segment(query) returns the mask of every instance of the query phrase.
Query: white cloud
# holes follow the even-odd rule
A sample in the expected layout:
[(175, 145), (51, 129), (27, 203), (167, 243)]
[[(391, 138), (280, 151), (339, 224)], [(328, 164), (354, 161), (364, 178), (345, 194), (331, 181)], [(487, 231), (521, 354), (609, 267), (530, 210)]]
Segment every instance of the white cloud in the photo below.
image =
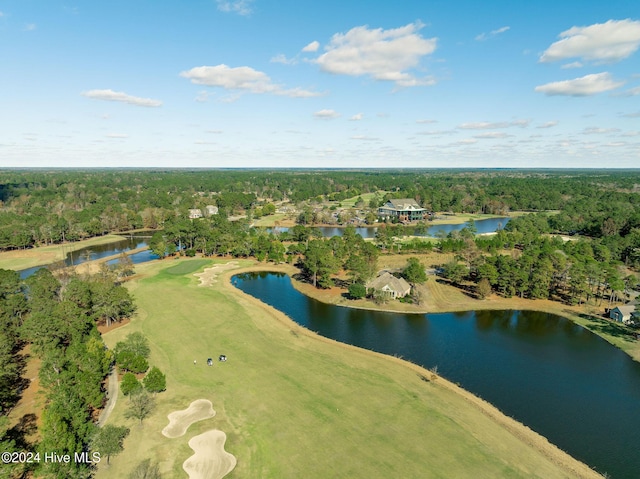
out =
[(458, 126), (459, 129), (488, 129), (501, 128), (505, 128), (509, 126), (509, 122), (497, 122), (493, 123), (489, 122), (473, 122), (469, 123), (464, 123)]
[(37, 25), (33, 23), (29, 23), (31, 24), (25, 24), (24, 29), (24, 31), (34, 31), (37, 29)]
[(437, 136), (455, 134), (459, 133), (455, 130), (428, 130), (430, 131), (426, 131), (418, 132), (419, 135), (432, 136)]
[(633, 112), (620, 115), (623, 117), (630, 118), (640, 118), (640, 111), (636, 111), (638, 112)]
[(510, 30), (510, 26), (505, 26), (498, 29), (492, 31), (487, 34), (488, 33), (482, 33), (476, 36), (475, 39), (477, 41), (482, 41), (486, 40), (491, 37), (498, 35), (507, 31)]
[(309, 91), (299, 88), (289, 89), (285, 89), (281, 86), (273, 83), (269, 76), (264, 73), (249, 67), (238, 67), (232, 68), (223, 64), (213, 66), (207, 66), (195, 67), (190, 70), (181, 72), (180, 76), (188, 79), (195, 84), (222, 88), (227, 90), (242, 91), (259, 94), (268, 93), (276, 95), (298, 98), (321, 96), (321, 93)]
[(107, 138), (118, 139), (124, 139), (129, 138), (129, 135), (127, 134), (115, 133), (110, 133), (106, 135)]
[(132, 96), (122, 92), (116, 92), (110, 89), (104, 90), (92, 90), (81, 93), (82, 95), (89, 98), (110, 101), (114, 101), (121, 102), (137, 106), (148, 107), (160, 107), (163, 103), (158, 100), (138, 97)]
[(620, 136), (627, 137), (636, 137), (640, 136), (640, 131), (628, 131), (624, 133)]
[(283, 54), (277, 54), (277, 55), (271, 58), (270, 61), (272, 63), (279, 63), (288, 65), (292, 65), (297, 64), (298, 60), (295, 58), (288, 58)]
[(561, 66), (562, 69), (569, 69), (580, 68), (584, 66), (583, 63), (582, 63), (578, 61), (574, 61), (576, 62), (569, 63)]
[(640, 86), (638, 86), (625, 91), (621, 93), (621, 96), (625, 96), (627, 97), (632, 96), (636, 96), (640, 95)]
[(485, 132), (487, 133), (483, 133), (476, 135), (474, 135), (474, 138), (481, 139), (500, 139), (514, 136), (503, 132)]
[(586, 135), (599, 134), (603, 134), (616, 133), (620, 131), (619, 129), (615, 128), (608, 128), (592, 127), (588, 127), (590, 128), (585, 128), (582, 133)]
[(561, 33), (560, 40), (552, 44), (540, 57), (540, 62), (551, 62), (573, 58), (580, 58), (586, 61), (601, 63), (617, 62), (630, 56), (640, 47), (640, 21), (627, 20), (610, 20), (604, 23), (581, 27), (574, 27)]
[(430, 124), (437, 123), (437, 120), (427, 119), (420, 119), (415, 121), (417, 122), (415, 123), (422, 124)]
[(245, 16), (251, 14), (253, 10), (252, 9), (253, 0), (215, 0), (218, 6), (218, 10), (228, 13), (236, 13), (240, 15)]
[(362, 113), (358, 113), (349, 118), (350, 121), (359, 121), (363, 119), (363, 115)]
[(616, 82), (608, 72), (593, 74), (571, 80), (553, 82), (535, 87), (534, 91), (543, 93), (550, 96), (558, 95), (577, 96), (588, 96), (616, 89), (622, 86), (625, 82)]
[(518, 119), (510, 122), (510, 126), (517, 126), (523, 128), (524, 128), (528, 127), (531, 121), (532, 120), (526, 119)]
[(316, 52), (318, 49), (320, 45), (318, 41), (312, 41), (312, 42), (305, 46), (301, 51), (304, 52)]
[(558, 121), (550, 121), (543, 124), (536, 127), (536, 128), (540, 129), (544, 129), (551, 128), (557, 125), (558, 123)]
[(426, 39), (417, 33), (423, 26), (419, 23), (413, 23), (396, 29), (370, 29), (366, 26), (354, 27), (346, 33), (340, 33), (333, 35), (324, 53), (314, 60), (322, 70), (329, 73), (356, 76), (370, 76), (376, 80), (393, 82), (400, 87), (405, 87), (423, 85), (431, 85), (435, 83), (434, 78), (418, 78), (406, 71), (418, 67), (421, 58), (436, 51), (437, 38)]
[(324, 109), (318, 111), (314, 113), (315, 118), (328, 119), (332, 119), (337, 118), (341, 115), (339, 113), (331, 109)]

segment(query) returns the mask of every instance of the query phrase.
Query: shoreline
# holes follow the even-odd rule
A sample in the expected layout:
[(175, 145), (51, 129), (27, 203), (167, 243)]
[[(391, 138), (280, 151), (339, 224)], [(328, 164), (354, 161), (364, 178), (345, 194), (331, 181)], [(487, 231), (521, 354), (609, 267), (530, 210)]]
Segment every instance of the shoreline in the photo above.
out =
[[(458, 307), (453, 306), (449, 307), (418, 306), (395, 301), (395, 305), (403, 307), (398, 309), (377, 305), (369, 300), (349, 300), (339, 296), (337, 300), (331, 301), (331, 295), (310, 285), (297, 280), (288, 271), (293, 287), (301, 293), (320, 302), (348, 308), (395, 313), (412, 314), (419, 314), (461, 312), (475, 310), (527, 310), (553, 314), (564, 318), (586, 329), (621, 350), (635, 361), (640, 362), (640, 341), (633, 339), (624, 339), (630, 332), (623, 326), (602, 317), (584, 307), (572, 306), (549, 300), (534, 300), (515, 297), (509, 298), (503, 298), (495, 294), (484, 300), (474, 300), (474, 305), (463, 304)], [(611, 335), (602, 331), (607, 328), (612, 329)], [(428, 282), (436, 282), (432, 277)]]
[(258, 264), (225, 271), (220, 276), (224, 288), (236, 295), (271, 312), (274, 318), (297, 334), (303, 334), (320, 341), (331, 344), (339, 348), (355, 351), (366, 357), (376, 357), (397, 363), (416, 373), (420, 377), (430, 378), (430, 382), (437, 386), (443, 387), (462, 398), (476, 409), (509, 432), (518, 440), (535, 449), (552, 462), (565, 470), (569, 474), (582, 478), (603, 478), (600, 474), (586, 464), (579, 461), (552, 443), (548, 439), (522, 423), (506, 415), (495, 406), (439, 375), (432, 372), (421, 366), (401, 358), (354, 346), (320, 335), (300, 325), (284, 313), (235, 287), (231, 282), (233, 275), (252, 272), (279, 272), (287, 274), (298, 291), (305, 293), (296, 287), (297, 280), (293, 278), (291, 273), (298, 269), (290, 265), (262, 265)]

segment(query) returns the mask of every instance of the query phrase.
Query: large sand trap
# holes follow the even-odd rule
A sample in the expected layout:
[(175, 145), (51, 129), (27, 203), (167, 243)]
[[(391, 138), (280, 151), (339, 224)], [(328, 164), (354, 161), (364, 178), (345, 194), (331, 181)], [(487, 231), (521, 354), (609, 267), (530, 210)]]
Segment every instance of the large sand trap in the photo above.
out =
[(212, 417), (216, 414), (212, 407), (212, 403), (208, 400), (204, 399), (199, 399), (191, 403), (187, 409), (172, 412), (168, 415), (169, 423), (162, 431), (163, 435), (169, 438), (175, 438), (184, 435), (190, 425), (201, 420), (207, 419)]
[(236, 261), (232, 261), (225, 264), (216, 265), (212, 267), (204, 269), (202, 273), (194, 273), (194, 277), (195, 276), (199, 277), (200, 281), (199, 286), (210, 286), (217, 281), (217, 277), (220, 273), (238, 266), (238, 264)]
[(183, 463), (183, 468), (188, 474), (190, 479), (221, 479), (235, 468), (237, 462), (236, 457), (224, 450), (224, 446), (226, 439), (226, 434), (219, 430), (213, 429), (192, 438), (188, 444), (194, 450), (194, 454)]

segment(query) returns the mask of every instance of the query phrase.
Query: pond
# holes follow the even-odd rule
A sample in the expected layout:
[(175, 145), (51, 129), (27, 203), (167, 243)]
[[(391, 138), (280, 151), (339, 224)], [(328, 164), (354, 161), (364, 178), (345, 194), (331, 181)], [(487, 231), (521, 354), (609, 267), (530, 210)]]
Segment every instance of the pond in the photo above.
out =
[(486, 311), (433, 314), (400, 314), (351, 309), (322, 303), (305, 296), (293, 288), (288, 276), (276, 273), (252, 273), (233, 276), (233, 285), (280, 310), (305, 327), (322, 335), (339, 341), (391, 355), (398, 355), (427, 368), (437, 367), (440, 374), (493, 404), (506, 414), (527, 425), (573, 456), (615, 479), (640, 477), (640, 455), (636, 452), (640, 439), (640, 366), (627, 355), (590, 332), (566, 319), (552, 314), (527, 311)]
[[(122, 240), (105, 244), (85, 247), (72, 252), (67, 253), (65, 260), (65, 265), (69, 266), (82, 264), (86, 262), (108, 257), (145, 246), (148, 246), (149, 238), (138, 235), (123, 236)], [(133, 263), (136, 264), (159, 258), (148, 250), (129, 255)], [(23, 280), (45, 266), (37, 266), (19, 271), (20, 276)], [(115, 264), (118, 260), (117, 258), (106, 263), (108, 264)]]
[[(474, 222), (478, 234), (491, 233), (503, 228), (511, 218), (507, 217), (498, 217), (479, 220)], [(446, 235), (454, 231), (461, 231), (467, 224), (463, 223), (461, 224), (442, 224), (429, 226), (424, 236), (435, 237), (439, 235)], [(345, 228), (343, 227), (318, 227), (323, 237), (341, 236)], [(361, 235), (365, 239), (370, 238), (374, 238), (377, 231), (377, 227), (355, 227), (356, 233)], [(266, 228), (267, 231), (274, 232), (281, 232), (288, 231), (289, 227), (278, 227), (276, 228)]]

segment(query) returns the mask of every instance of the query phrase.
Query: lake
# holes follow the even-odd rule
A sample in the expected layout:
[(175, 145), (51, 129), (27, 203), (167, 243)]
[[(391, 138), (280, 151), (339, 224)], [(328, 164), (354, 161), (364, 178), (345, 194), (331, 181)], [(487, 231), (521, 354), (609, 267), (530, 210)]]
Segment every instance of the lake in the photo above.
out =
[(285, 313), (295, 321), (318, 334), (349, 344), (391, 355), (398, 355), (427, 368), (437, 367), (440, 374), (493, 404), (506, 414), (527, 425), (573, 456), (615, 479), (640, 478), (640, 455), (636, 452), (640, 439), (640, 364), (599, 337), (566, 319), (555, 315), (529, 311), (489, 311), (431, 314), (402, 314), (359, 310), (324, 304), (305, 296), (293, 288), (288, 276), (278, 273), (250, 273), (234, 276), (232, 282), (238, 288)]
[[(491, 233), (503, 228), (510, 219), (509, 217), (500, 217), (498, 218), (491, 218), (479, 220), (474, 222), (478, 234)], [(442, 224), (429, 226), (424, 236), (435, 237), (439, 235), (446, 235), (454, 231), (460, 231), (468, 224), (464, 223), (462, 224)], [(342, 236), (345, 227), (317, 227), (324, 237)], [(370, 238), (374, 238), (377, 231), (377, 227), (355, 227), (356, 233), (361, 235), (365, 239)], [(281, 232), (288, 231), (289, 227), (278, 227), (276, 228), (266, 228), (267, 231), (274, 232)]]
[[(67, 253), (65, 260), (65, 265), (69, 266), (82, 264), (88, 261), (104, 258), (142, 247), (148, 245), (149, 238), (137, 236), (123, 236), (122, 240), (105, 244), (85, 247), (72, 252)], [(129, 256), (133, 263), (136, 264), (158, 258), (158, 256), (147, 250), (132, 254)], [(42, 265), (26, 269), (19, 271), (20, 276), (23, 280), (45, 266)], [(117, 258), (107, 262), (107, 264), (115, 264), (118, 260)]]

